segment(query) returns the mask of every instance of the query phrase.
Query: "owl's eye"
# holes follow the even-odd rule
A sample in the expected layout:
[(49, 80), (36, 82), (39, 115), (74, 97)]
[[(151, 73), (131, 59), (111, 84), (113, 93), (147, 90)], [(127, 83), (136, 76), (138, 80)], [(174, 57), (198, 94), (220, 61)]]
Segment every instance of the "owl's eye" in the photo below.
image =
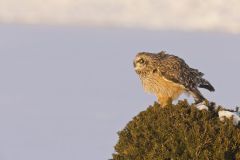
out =
[(142, 59), (141, 58), (138, 62), (141, 64), (143, 64), (145, 61)]

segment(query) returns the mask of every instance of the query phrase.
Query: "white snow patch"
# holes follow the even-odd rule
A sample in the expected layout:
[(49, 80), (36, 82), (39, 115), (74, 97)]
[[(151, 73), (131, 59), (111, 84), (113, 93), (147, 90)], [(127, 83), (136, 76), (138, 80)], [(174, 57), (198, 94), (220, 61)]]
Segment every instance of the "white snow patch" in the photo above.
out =
[(197, 104), (196, 107), (197, 109), (202, 110), (207, 110), (208, 112), (208, 107), (205, 105), (201, 103), (199, 104)]
[(234, 125), (238, 125), (239, 121), (240, 123), (240, 118), (238, 113), (237, 112), (223, 111), (219, 111), (218, 114), (221, 121), (224, 121), (224, 117), (228, 118), (229, 119), (233, 117), (233, 123)]

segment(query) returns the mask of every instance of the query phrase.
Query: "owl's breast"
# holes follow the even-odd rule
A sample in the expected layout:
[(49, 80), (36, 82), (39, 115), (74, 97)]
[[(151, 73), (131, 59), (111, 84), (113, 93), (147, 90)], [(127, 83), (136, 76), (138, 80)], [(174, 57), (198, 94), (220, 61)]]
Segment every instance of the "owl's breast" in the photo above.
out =
[(185, 87), (184, 86), (173, 82), (169, 80), (168, 80), (162, 76), (158, 74), (149, 74), (149, 75), (142, 77), (140, 77), (142, 82), (143, 87), (146, 92), (154, 94), (157, 96), (161, 95), (173, 98), (174, 99), (176, 98), (185, 91)]

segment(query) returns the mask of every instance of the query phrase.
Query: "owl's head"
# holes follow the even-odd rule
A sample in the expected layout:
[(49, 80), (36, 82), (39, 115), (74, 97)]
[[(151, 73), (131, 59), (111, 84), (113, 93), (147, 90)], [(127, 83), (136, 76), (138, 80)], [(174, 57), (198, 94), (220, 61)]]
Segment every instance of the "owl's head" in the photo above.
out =
[(141, 52), (137, 54), (135, 58), (133, 63), (135, 71), (139, 74), (143, 73), (147, 73), (153, 71), (156, 66), (154, 65), (156, 56), (156, 54), (144, 52)]

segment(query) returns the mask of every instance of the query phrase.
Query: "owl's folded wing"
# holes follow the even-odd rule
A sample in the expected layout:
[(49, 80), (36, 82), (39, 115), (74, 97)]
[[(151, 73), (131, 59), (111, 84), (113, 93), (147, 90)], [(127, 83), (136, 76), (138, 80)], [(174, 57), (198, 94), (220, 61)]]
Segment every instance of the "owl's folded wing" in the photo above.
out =
[(161, 75), (168, 80), (169, 80), (173, 82), (184, 86), (184, 87), (189, 89), (195, 87), (196, 85), (196, 78), (198, 77), (202, 77), (203, 75), (204, 74), (195, 69), (190, 68), (185, 62), (185, 61), (178, 57), (176, 56), (170, 55), (164, 59), (160, 61), (159, 67), (158, 71), (159, 70)]

